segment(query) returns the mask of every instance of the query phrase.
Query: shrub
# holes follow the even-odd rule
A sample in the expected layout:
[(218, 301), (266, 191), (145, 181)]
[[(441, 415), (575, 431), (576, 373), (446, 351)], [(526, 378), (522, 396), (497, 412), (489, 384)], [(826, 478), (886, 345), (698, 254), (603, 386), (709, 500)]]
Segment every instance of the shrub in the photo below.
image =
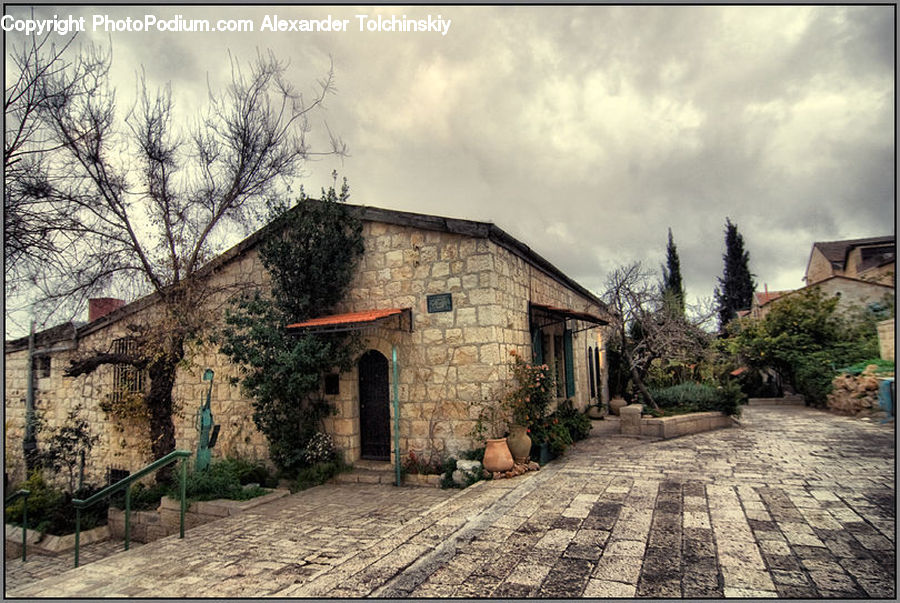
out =
[[(75, 509), (72, 503), (72, 495), (45, 482), (41, 470), (31, 472), (28, 480), (19, 487), (31, 491), (28, 500), (28, 518), (29, 528), (42, 532), (58, 535), (69, 534), (75, 532)], [(104, 525), (106, 521), (108, 505), (104, 500), (82, 511), (81, 516), (81, 529), (85, 530)], [(21, 526), (24, 507), (24, 499), (19, 499), (5, 509), (5, 522)], [(78, 497), (84, 499), (100, 490), (89, 486), (75, 493)]]
[(409, 451), (407, 458), (403, 462), (402, 468), (404, 472), (410, 474), (433, 475), (437, 475), (442, 473), (443, 462), (439, 459), (431, 458), (426, 460), (425, 456), (416, 455), (414, 451)]
[(720, 411), (730, 415), (740, 415), (740, 405), (744, 400), (744, 395), (737, 383), (729, 381), (724, 385), (716, 387), (711, 385), (689, 382), (670, 387), (658, 389), (651, 389), (651, 394), (661, 409), (666, 410), (678, 409), (687, 412)]
[[(186, 498), (195, 501), (200, 501), (220, 499), (246, 500), (268, 493), (261, 487), (246, 487), (242, 485), (241, 478), (242, 473), (248, 466), (246, 462), (235, 459), (224, 459), (212, 462), (206, 470), (190, 472), (187, 476), (186, 483)], [(177, 481), (170, 488), (170, 496), (179, 497)]]
[(335, 449), (333, 441), (330, 435), (322, 432), (316, 432), (309, 440), (303, 455), (303, 460), (308, 466), (312, 466), (330, 461), (335, 458)]
[(569, 430), (572, 441), (578, 441), (587, 438), (591, 429), (591, 423), (590, 418), (579, 410), (575, 409), (571, 400), (567, 400), (560, 404), (557, 410), (554, 414), (566, 427)]
[[(158, 508), (161, 498), (170, 493), (172, 487), (169, 483), (155, 483), (149, 486), (142, 482), (138, 482), (131, 487), (131, 510), (138, 511), (154, 510)], [(110, 497), (109, 506), (123, 510), (125, 506), (125, 493), (123, 489)]]
[(299, 470), (296, 478), (291, 487), (291, 491), (295, 492), (303, 490), (323, 484), (340, 473), (348, 471), (352, 468), (344, 462), (340, 456), (336, 456), (335, 458), (329, 461), (316, 464)]

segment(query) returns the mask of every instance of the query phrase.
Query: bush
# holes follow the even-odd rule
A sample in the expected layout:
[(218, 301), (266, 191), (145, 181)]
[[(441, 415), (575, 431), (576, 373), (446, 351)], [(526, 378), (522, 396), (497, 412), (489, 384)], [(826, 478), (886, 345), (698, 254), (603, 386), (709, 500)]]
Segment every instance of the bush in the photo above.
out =
[(863, 373), (869, 365), (876, 365), (875, 374), (893, 374), (895, 370), (895, 362), (879, 358), (873, 358), (871, 359), (862, 361), (847, 367), (838, 369), (838, 372), (845, 373), (852, 375), (859, 375)]
[[(225, 459), (212, 462), (206, 470), (190, 472), (186, 479), (186, 497), (193, 501), (202, 501), (219, 499), (246, 500), (268, 493), (261, 487), (245, 487), (241, 482), (242, 471), (247, 467), (246, 462), (235, 459)], [(177, 498), (179, 494), (177, 482), (170, 487), (170, 495)]]
[[(172, 485), (165, 483), (155, 483), (149, 486), (141, 482), (133, 485), (131, 491), (131, 510), (138, 511), (154, 510), (158, 508), (162, 497), (166, 496), (171, 491)], [(124, 509), (125, 505), (125, 492), (123, 490), (111, 496), (109, 506), (120, 509)]]
[(740, 405), (744, 400), (744, 395), (737, 383), (730, 381), (724, 385), (716, 387), (711, 385), (689, 382), (670, 387), (650, 390), (651, 395), (661, 409), (670, 411), (676, 409), (686, 412), (698, 412), (719, 411), (736, 416), (740, 414)]
[(567, 400), (559, 405), (555, 415), (566, 427), (569, 430), (572, 441), (577, 441), (582, 440), (588, 437), (592, 426), (590, 418), (582, 412), (574, 408), (573, 404), (571, 400)]
[[(72, 503), (72, 495), (45, 482), (41, 470), (32, 471), (27, 481), (12, 491), (23, 488), (31, 491), (28, 500), (28, 517), (29, 529), (56, 535), (74, 534), (75, 528), (75, 509)], [(81, 529), (86, 530), (106, 524), (108, 504), (105, 500), (81, 511)], [(5, 522), (21, 526), (25, 500), (20, 498), (11, 505), (5, 508)], [(89, 485), (76, 493), (78, 498), (85, 499), (100, 490)]]
[(416, 455), (414, 451), (409, 451), (407, 458), (403, 460), (402, 469), (406, 474), (437, 475), (442, 473), (443, 462), (438, 458), (431, 458), (427, 459), (421, 455)]
[(348, 471), (352, 468), (344, 462), (342, 458), (337, 457), (329, 461), (320, 463), (298, 470), (298, 474), (291, 487), (291, 491), (296, 492), (323, 484), (340, 473)]
[[(465, 484), (459, 484), (454, 481), (452, 475), (457, 468), (457, 458), (450, 457), (444, 461), (442, 469), (442, 478), (440, 484), (441, 489), (454, 488), (463, 489), (483, 479), (483, 475), (480, 471), (476, 475), (467, 477)], [(462, 459), (483, 462), (485, 448), (463, 451), (459, 455)]]

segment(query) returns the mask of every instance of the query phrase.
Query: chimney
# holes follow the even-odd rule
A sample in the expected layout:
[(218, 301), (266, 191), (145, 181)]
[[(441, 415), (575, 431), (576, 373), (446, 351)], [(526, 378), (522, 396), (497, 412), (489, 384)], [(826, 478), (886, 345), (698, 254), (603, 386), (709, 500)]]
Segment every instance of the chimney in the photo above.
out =
[(104, 316), (125, 305), (125, 301), (120, 299), (112, 298), (93, 298), (89, 300), (89, 314), (88, 321), (92, 322)]

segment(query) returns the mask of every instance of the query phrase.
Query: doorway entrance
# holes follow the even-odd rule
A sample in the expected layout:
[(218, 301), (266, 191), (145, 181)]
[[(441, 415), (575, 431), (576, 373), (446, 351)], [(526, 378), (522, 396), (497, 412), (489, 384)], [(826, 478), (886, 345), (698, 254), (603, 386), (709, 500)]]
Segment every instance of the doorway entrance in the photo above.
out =
[(358, 365), (360, 416), (360, 428), (361, 458), (371, 460), (390, 461), (390, 420), (388, 362), (387, 358), (376, 350), (369, 350), (360, 359)]

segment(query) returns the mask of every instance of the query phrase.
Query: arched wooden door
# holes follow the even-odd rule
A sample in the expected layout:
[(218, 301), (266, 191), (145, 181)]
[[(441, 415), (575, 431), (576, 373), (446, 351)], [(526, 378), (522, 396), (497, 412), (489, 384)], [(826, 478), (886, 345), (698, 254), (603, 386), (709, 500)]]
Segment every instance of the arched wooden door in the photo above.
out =
[(390, 420), (388, 362), (387, 358), (376, 350), (368, 350), (360, 359), (358, 365), (360, 416), (360, 432), (361, 454), (362, 459), (381, 460), (390, 460)]

